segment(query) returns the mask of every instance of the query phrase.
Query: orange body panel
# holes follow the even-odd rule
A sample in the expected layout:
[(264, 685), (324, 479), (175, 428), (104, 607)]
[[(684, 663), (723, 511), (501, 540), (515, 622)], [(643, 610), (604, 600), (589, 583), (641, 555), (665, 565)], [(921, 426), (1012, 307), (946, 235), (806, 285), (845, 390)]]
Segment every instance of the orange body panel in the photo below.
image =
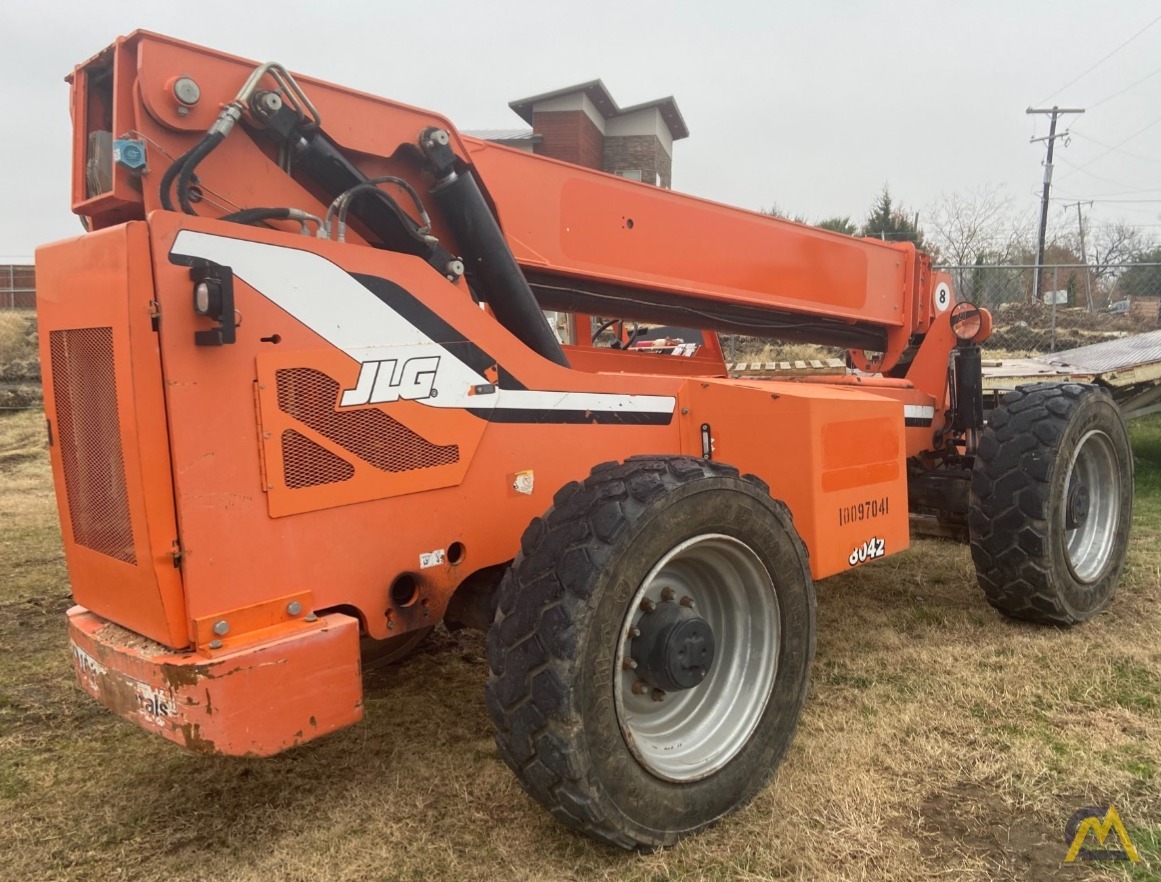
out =
[(152, 328), (154, 289), (146, 226), (140, 222), (39, 249), (37, 300), (46, 412), (50, 415), (50, 454), (73, 593), (78, 602), (154, 640), (179, 648), (189, 642), (185, 600), (174, 556), (178, 550), (158, 337)]
[(872, 539), (883, 540), (883, 555), (901, 551), (909, 546), (907, 495), (902, 408), (897, 401), (857, 391), (796, 383), (735, 380), (687, 384), (681, 406), (690, 413), (689, 426), (683, 434), (683, 454), (701, 455), (700, 425), (710, 426), (714, 457), (756, 474), (769, 484), (771, 495), (788, 503), (797, 529), (809, 549), (812, 576), (820, 579), (864, 562), (866, 558), (850, 562), (851, 553)]

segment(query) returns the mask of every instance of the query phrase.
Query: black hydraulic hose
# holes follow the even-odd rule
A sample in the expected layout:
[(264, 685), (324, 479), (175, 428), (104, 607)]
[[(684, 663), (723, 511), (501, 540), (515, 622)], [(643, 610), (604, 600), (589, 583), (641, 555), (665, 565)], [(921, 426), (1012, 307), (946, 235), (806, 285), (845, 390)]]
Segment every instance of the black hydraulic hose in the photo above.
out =
[(537, 354), (566, 368), (569, 362), (511, 251), (504, 236), (473, 175), (466, 172), (458, 176), (453, 173), (436, 185), (432, 192), (460, 246), (469, 277), (477, 280), (486, 301), (501, 324)]
[(219, 220), (244, 224), (250, 224), (258, 221), (271, 220), (290, 220), (291, 208), (253, 208), (245, 209), (223, 216)]
[(170, 164), (162, 178), (160, 186), (160, 199), (163, 210), (174, 211), (174, 206), (171, 193), (174, 182), (184, 165), (189, 159), (197, 148), (197, 143)]
[(192, 177), (198, 164), (224, 140), (226, 133), (221, 131), (212, 131), (205, 136), (193, 149), (182, 166), (177, 178), (177, 192), (180, 206), (184, 212), (191, 215), (195, 214), (189, 196), (189, 189)]

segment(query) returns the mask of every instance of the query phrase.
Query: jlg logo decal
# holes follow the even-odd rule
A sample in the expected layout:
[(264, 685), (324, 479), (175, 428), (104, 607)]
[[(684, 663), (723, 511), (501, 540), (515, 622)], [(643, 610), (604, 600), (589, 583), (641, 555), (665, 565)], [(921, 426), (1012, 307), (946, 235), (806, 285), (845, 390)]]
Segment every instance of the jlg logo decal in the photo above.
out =
[(392, 402), (399, 400), (421, 400), (436, 397), (438, 393), (434, 386), (441, 356), (420, 356), (404, 360), (392, 359), (362, 363), (356, 387), (343, 391), (340, 404), (345, 407)]
[(856, 547), (851, 553), (848, 559), (848, 562), (851, 567), (871, 559), (882, 557), (885, 555), (885, 540), (873, 537), (866, 542)]

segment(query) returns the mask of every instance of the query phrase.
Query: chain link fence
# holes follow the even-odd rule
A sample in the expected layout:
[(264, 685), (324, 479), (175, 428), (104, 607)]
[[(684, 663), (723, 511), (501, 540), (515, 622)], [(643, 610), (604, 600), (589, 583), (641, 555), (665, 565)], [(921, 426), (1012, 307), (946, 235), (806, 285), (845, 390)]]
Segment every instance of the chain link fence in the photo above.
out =
[(990, 353), (1014, 356), (1031, 356), (1097, 343), (1161, 328), (1161, 263), (1132, 263), (1095, 266), (1081, 264), (1037, 265), (1030, 264), (947, 266), (937, 268), (951, 275), (957, 299), (970, 301), (991, 311), (995, 330), (983, 348)]

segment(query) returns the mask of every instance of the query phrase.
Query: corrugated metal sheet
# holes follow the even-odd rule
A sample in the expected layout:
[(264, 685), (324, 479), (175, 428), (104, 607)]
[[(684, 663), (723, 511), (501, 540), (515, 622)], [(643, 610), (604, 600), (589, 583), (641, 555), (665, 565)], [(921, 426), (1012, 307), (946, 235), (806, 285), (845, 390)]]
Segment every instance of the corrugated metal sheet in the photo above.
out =
[(1033, 360), (1054, 367), (1065, 367), (1076, 373), (1099, 374), (1125, 370), (1151, 363), (1161, 361), (1161, 331), (1153, 331), (1055, 353), (1040, 356)]

